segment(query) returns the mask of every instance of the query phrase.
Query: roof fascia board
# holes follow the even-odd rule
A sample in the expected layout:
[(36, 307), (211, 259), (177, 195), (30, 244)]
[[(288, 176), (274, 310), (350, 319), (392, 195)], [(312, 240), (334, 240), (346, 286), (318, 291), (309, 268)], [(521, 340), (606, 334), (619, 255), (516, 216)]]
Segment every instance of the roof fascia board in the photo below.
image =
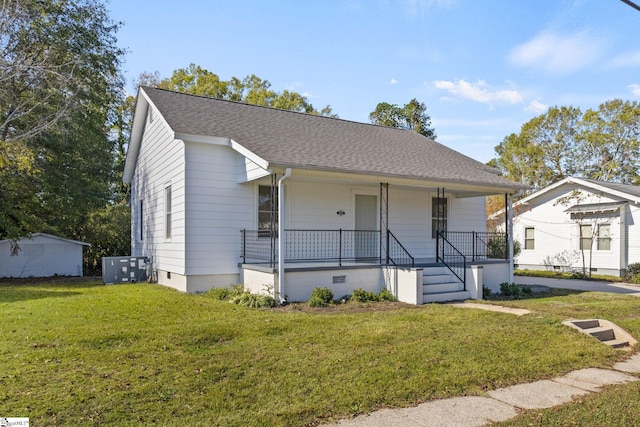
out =
[(175, 138), (175, 133), (162, 114), (147, 95), (142, 87), (139, 87), (131, 133), (128, 146), (123, 175), (123, 182), (130, 183), (132, 179), (140, 150), (149, 108), (153, 108), (158, 115), (157, 119), (162, 121), (163, 124)]
[[(444, 187), (447, 192), (461, 198), (466, 197), (471, 197), (510, 193), (517, 193), (518, 189), (497, 187), (489, 184), (483, 185), (476, 185), (464, 183), (459, 183), (413, 178), (367, 174), (363, 174), (315, 169), (299, 168), (301, 169), (293, 169), (293, 175), (300, 177), (315, 177), (339, 180), (356, 181), (372, 183), (388, 183), (392, 185), (419, 188), (429, 188), (434, 189), (440, 187)], [(284, 166), (278, 166), (276, 171), (276, 167), (272, 164), (272, 170), (279, 173), (283, 170)]]
[(236, 151), (250, 160), (261, 168), (265, 170), (269, 170), (269, 162), (251, 151), (229, 137), (228, 141), (230, 147)]

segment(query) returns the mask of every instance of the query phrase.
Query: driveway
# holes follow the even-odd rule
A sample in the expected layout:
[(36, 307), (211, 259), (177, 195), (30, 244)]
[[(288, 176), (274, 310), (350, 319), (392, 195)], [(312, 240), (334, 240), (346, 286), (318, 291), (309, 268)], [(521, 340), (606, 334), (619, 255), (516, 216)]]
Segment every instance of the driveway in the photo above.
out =
[(515, 276), (514, 280), (516, 284), (531, 285), (542, 285), (555, 288), (568, 289), (582, 291), (592, 291), (607, 292), (632, 295), (640, 297), (640, 286), (636, 285), (624, 284), (613, 282), (570, 279), (560, 279), (523, 276)]

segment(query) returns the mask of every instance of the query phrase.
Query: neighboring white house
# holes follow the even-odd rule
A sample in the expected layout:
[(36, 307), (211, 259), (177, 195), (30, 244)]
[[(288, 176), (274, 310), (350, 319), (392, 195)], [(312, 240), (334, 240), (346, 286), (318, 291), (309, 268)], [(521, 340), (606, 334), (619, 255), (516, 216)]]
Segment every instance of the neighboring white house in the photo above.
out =
[[(305, 301), (315, 287), (331, 287), (337, 298), (359, 288), (378, 291), (385, 285), (403, 300), (418, 303), (429, 300), (423, 294), (453, 292), (438, 299), (477, 296), (479, 282), (498, 290), (499, 283), (509, 280), (508, 261), (490, 260), (486, 242), (504, 239), (504, 235), (486, 234), (485, 195), (517, 193), (523, 186), (498, 176), (495, 170), (412, 131), (372, 125), (144, 87), (140, 87), (123, 179), (131, 185), (132, 255), (149, 257), (158, 282), (190, 293), (241, 282), (251, 290), (272, 289), (276, 297)], [(422, 290), (425, 282), (441, 285)], [(441, 284), (447, 281), (459, 282), (452, 288)]]
[(67, 239), (43, 233), (33, 233), (30, 238), (21, 239), (17, 243), (19, 249), (12, 251), (12, 242), (8, 240), (0, 240), (0, 277), (11, 278), (69, 276), (83, 276), (83, 247), (91, 245), (88, 243)]
[(514, 204), (514, 239), (521, 243), (521, 251), (516, 260), (519, 269), (528, 269), (558, 271), (580, 271), (584, 268), (598, 274), (622, 276), (630, 263), (640, 262), (640, 187), (574, 177), (568, 177), (522, 199)]

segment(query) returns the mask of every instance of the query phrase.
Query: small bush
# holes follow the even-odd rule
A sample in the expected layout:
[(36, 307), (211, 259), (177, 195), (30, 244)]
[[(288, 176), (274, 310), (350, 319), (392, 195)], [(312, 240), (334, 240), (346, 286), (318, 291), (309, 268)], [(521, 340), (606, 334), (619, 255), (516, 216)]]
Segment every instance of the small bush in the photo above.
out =
[(492, 293), (491, 289), (486, 286), (483, 285), (483, 299), (488, 299), (491, 297)]
[(243, 285), (239, 284), (235, 284), (230, 288), (213, 288), (206, 293), (207, 296), (215, 299), (224, 301), (240, 295), (244, 292)]
[(271, 307), (275, 307), (276, 303), (275, 299), (271, 295), (265, 294), (254, 294), (247, 291), (242, 291), (242, 285), (240, 285), (240, 293), (237, 286), (233, 287), (228, 297), (228, 301), (234, 304), (241, 305), (252, 308)]
[(391, 292), (386, 288), (384, 288), (378, 293), (377, 298), (378, 296), (378, 301), (395, 301), (395, 298)]
[(631, 282), (635, 284), (640, 284), (640, 273), (635, 275), (631, 278)]
[(378, 301), (378, 297), (375, 292), (363, 290), (364, 289), (360, 288), (353, 291), (352, 298), (354, 301), (363, 303), (364, 302), (374, 302)]
[(514, 283), (510, 283), (504, 282), (500, 284), (500, 294), (504, 297), (517, 300), (522, 298), (524, 296), (532, 296), (532, 291), (531, 287), (527, 286), (519, 286)]
[(334, 295), (331, 289), (327, 288), (316, 287), (313, 291), (310, 298), (308, 302), (311, 307), (325, 307), (329, 305), (333, 302)]
[(627, 276), (631, 277), (632, 278), (640, 274), (640, 263), (632, 263), (628, 265), (627, 270)]

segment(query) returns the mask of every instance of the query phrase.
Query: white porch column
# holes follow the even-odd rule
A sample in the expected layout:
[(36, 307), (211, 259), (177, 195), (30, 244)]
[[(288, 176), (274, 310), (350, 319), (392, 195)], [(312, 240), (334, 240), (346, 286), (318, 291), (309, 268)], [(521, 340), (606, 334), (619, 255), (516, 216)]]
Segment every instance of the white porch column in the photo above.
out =
[(284, 242), (285, 220), (284, 210), (285, 190), (284, 180), (291, 176), (291, 169), (287, 168), (284, 175), (280, 179), (278, 182), (278, 284), (276, 297), (279, 303), (284, 302), (285, 280), (285, 271), (284, 264), (285, 246)]
[(509, 274), (509, 284), (514, 283), (514, 262), (513, 239), (513, 221), (512, 198), (512, 194), (508, 194), (508, 202), (506, 207), (508, 214), (508, 222), (507, 226), (508, 232), (508, 242)]

